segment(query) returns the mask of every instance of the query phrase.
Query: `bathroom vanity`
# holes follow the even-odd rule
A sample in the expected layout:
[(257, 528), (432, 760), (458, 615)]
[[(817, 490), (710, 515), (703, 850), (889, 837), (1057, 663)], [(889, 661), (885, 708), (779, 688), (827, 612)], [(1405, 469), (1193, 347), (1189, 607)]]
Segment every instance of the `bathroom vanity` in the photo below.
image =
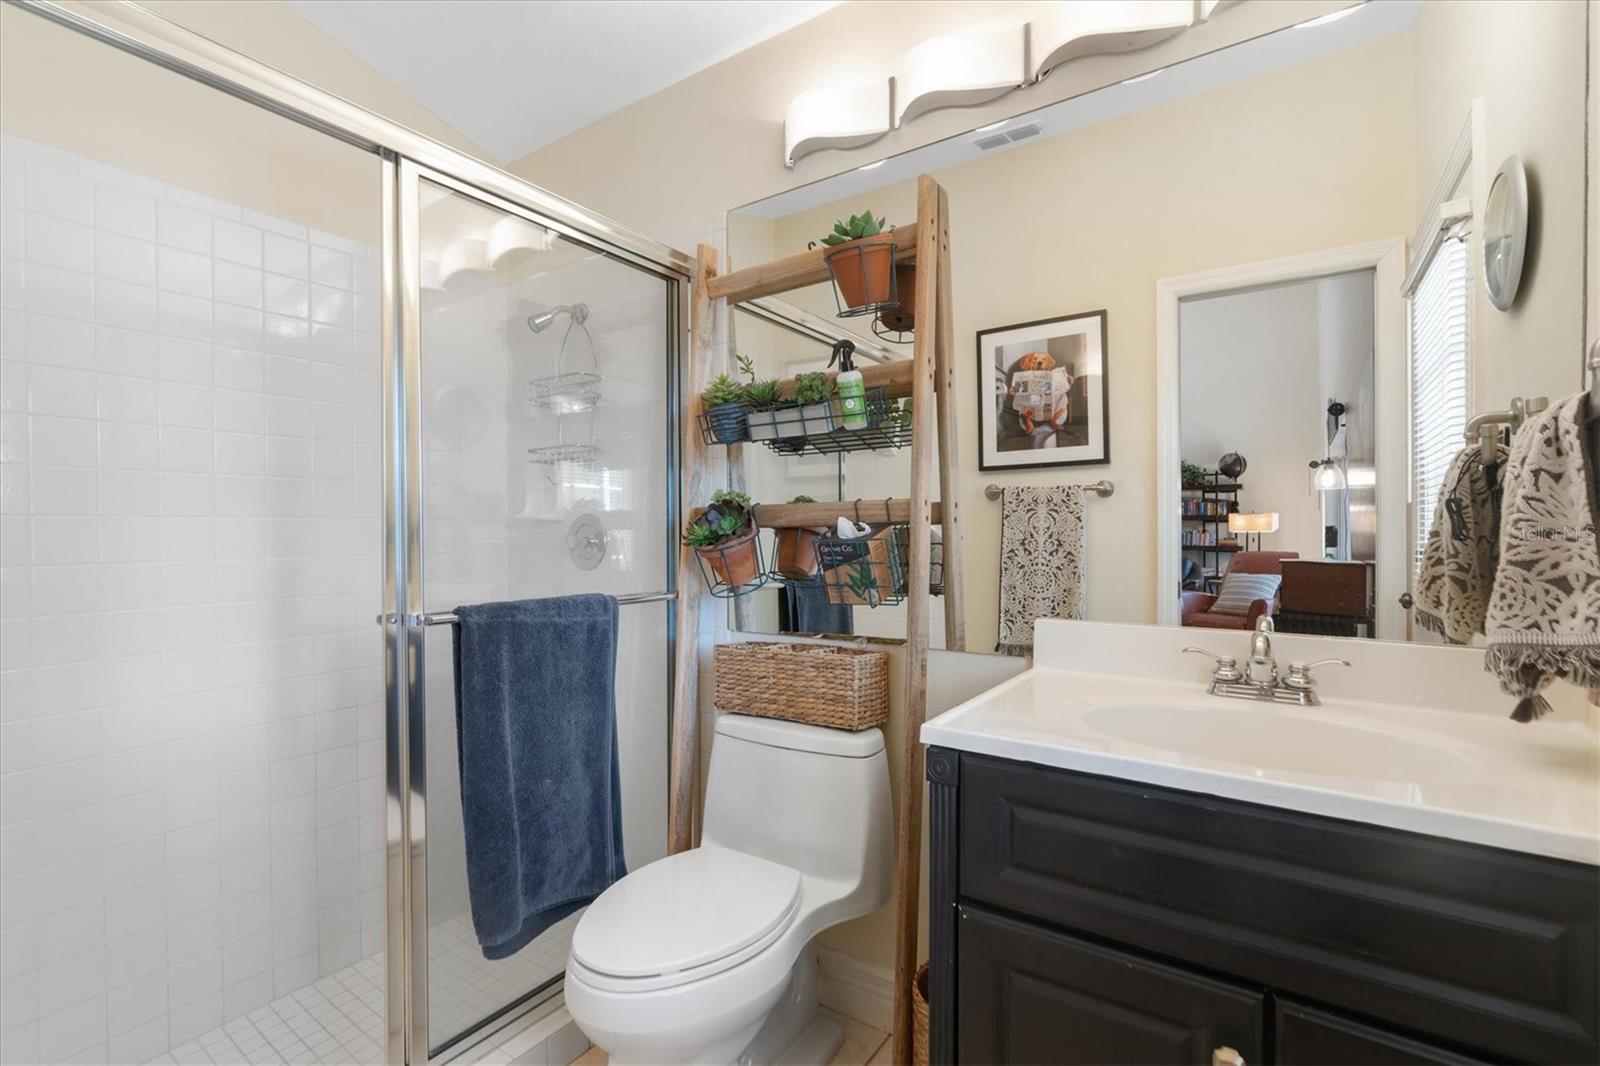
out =
[[(1195, 668), (1143, 627), (1041, 622), (1043, 664), (926, 724), (931, 826), (931, 1050), (934, 1063), (1415, 1063), (1600, 1061), (1600, 852), (1593, 725), (1550, 721), (1527, 728), (1475, 710), (1426, 710), (1408, 685), (1463, 707), (1479, 678), (1438, 676), (1426, 650), (1383, 645), (1327, 686), (1322, 707), (1287, 707), (1206, 696), (1202, 668), (1192, 682), (1175, 678)], [(1279, 638), (1280, 655), (1316, 659), (1325, 639)], [(1378, 676), (1388, 678), (1395, 703), (1369, 701)], [(1409, 652), (1408, 680), (1382, 657)], [(1206, 645), (1230, 653), (1226, 636)]]

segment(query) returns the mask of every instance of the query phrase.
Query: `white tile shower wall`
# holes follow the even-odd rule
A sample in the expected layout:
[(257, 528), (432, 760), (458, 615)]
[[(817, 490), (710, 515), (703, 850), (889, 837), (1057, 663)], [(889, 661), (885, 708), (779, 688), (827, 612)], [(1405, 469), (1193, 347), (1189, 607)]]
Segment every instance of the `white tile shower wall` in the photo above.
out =
[(380, 407), (375, 250), (6, 134), (0, 144), (0, 806), (0, 1061), (143, 1061), (381, 950), (381, 657), (373, 621), (380, 577)]
[[(524, 278), (463, 276), (440, 291), (425, 292), (423, 324), (425, 600), (433, 610), (489, 600), (583, 592), (629, 593), (661, 590), (666, 582), (665, 294), (661, 280), (597, 256)], [(622, 607), (616, 683), (626, 854), (631, 869), (665, 854), (666, 736), (666, 608), (659, 604)], [(458, 925), (468, 906), (456, 755), (449, 632), (434, 629), (427, 638), (430, 943), (447, 944), (442, 931)], [(594, 419), (595, 464), (531, 465), (528, 447), (591, 441), (590, 414), (555, 415), (529, 405), (531, 379), (555, 374), (568, 319), (535, 336), (524, 324), (529, 315), (556, 305), (586, 302), (603, 398)], [(442, 986), (430, 994), (431, 1038), (444, 1039), (538, 983), (561, 974), (571, 925), (567, 921), (503, 964), (454, 958), (471, 972), (451, 975), (454, 986), (506, 990), (502, 998), (486, 993), (464, 1003)], [(600, 516), (608, 530), (606, 559), (596, 569), (584, 571), (569, 560), (566, 537), (570, 521), (585, 511)], [(583, 332), (574, 330), (561, 370), (589, 370), (590, 355)], [(524, 956), (544, 957), (542, 975), (529, 975)], [(519, 975), (510, 985), (495, 969)]]

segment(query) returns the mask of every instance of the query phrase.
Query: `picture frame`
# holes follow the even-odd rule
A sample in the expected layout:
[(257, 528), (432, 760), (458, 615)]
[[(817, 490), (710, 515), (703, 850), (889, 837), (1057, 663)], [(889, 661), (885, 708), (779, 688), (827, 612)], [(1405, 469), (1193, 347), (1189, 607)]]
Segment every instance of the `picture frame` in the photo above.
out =
[(980, 330), (976, 336), (978, 381), (979, 470), (991, 471), (1105, 464), (1110, 462), (1109, 435), (1107, 312), (1101, 309)]

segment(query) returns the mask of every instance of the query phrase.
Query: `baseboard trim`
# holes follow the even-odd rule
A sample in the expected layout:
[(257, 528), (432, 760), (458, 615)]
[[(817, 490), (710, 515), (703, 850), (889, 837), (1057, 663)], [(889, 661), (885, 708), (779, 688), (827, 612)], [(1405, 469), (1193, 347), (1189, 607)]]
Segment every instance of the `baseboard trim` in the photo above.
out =
[(874, 1028), (886, 1031), (891, 1028), (893, 982), (891, 969), (873, 965), (834, 949), (818, 947), (819, 997), (822, 1005)]

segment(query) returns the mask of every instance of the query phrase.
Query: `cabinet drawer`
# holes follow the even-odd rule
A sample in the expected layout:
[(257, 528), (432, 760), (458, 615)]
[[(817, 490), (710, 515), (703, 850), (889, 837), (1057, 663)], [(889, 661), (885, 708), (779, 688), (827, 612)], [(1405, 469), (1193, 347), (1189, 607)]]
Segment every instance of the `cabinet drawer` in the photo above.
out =
[(1314, 1008), (1280, 999), (1275, 1007), (1276, 1062), (1281, 1066), (1422, 1066), (1483, 1066), (1483, 1060), (1468, 1057)]
[(963, 754), (960, 772), (960, 895), (1189, 963), (1506, 1057), (1549, 1062), (1595, 1062), (1600, 1055), (1597, 1039), (1600, 871), (1592, 867), (1183, 792)]
[(958, 1062), (978, 1064), (1118, 1064), (1122, 1066), (1210, 1066), (1213, 1051), (1223, 1045), (1236, 1049), (1247, 1063), (1260, 1063), (1265, 1003), (1258, 993), (971, 907), (961, 907), (958, 918), (960, 1023)]

